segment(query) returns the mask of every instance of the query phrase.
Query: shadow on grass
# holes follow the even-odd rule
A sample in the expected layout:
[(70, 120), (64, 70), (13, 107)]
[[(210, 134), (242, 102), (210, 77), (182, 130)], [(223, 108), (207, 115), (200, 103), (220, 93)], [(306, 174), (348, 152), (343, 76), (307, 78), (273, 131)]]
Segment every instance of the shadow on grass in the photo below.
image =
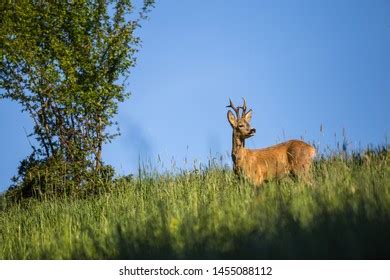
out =
[[(118, 225), (116, 232), (116, 254), (108, 255), (103, 252), (102, 248), (96, 247), (97, 255), (110, 259), (390, 259), (390, 245), (389, 241), (390, 231), (390, 217), (382, 215), (368, 220), (362, 204), (357, 214), (349, 211), (337, 214), (324, 213), (310, 228), (304, 228), (291, 217), (287, 217), (281, 222), (277, 224), (277, 235), (255, 229), (251, 232), (244, 234), (225, 231), (223, 241), (219, 240), (222, 236), (207, 235), (202, 237), (194, 236), (194, 240), (184, 244), (180, 250), (175, 249), (175, 242), (167, 235), (157, 240), (149, 236), (135, 239)], [(79, 255), (74, 258), (83, 257)]]

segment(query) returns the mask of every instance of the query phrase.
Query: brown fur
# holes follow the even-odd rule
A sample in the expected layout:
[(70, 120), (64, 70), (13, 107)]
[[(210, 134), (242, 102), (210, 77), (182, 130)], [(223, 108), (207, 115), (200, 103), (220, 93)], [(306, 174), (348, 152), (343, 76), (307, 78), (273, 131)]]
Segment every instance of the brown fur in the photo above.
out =
[[(245, 139), (254, 135), (256, 129), (250, 128), (251, 111), (246, 112), (246, 104), (244, 99), (244, 105), (236, 108), (230, 100), (230, 106), (236, 113), (237, 117), (234, 117), (232, 112), (228, 110), (228, 120), (233, 129), (232, 146), (232, 157), (234, 165), (234, 170), (236, 174), (242, 175), (258, 186), (266, 180), (277, 178), (281, 178), (289, 174), (297, 176), (306, 175), (310, 169), (311, 164), (315, 154), (315, 150), (311, 145), (299, 140), (292, 140), (275, 145), (267, 148), (259, 149), (245, 149)], [(243, 112), (240, 118), (239, 112), (240, 107)]]

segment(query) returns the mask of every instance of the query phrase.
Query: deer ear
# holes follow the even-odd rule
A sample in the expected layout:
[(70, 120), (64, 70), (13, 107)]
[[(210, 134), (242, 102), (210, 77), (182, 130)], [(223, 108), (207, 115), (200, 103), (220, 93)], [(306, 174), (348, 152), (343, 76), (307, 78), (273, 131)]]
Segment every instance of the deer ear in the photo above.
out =
[(227, 117), (229, 122), (233, 128), (237, 126), (237, 121), (235, 117), (231, 111), (229, 110), (227, 114)]
[(251, 110), (245, 114), (245, 120), (248, 122), (250, 122), (252, 117), (252, 111)]

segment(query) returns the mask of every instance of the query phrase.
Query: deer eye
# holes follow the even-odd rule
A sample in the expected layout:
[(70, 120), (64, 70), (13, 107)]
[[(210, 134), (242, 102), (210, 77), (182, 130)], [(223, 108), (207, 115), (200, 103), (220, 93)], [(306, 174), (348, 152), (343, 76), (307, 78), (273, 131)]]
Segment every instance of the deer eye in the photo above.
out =
[(243, 124), (239, 124), (240, 129), (241, 128), (245, 126)]

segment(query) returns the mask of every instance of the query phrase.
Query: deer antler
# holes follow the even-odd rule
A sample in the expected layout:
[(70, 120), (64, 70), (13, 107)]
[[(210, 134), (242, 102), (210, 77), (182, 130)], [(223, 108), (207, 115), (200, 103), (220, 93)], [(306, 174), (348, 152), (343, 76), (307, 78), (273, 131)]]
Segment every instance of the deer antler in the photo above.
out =
[(237, 107), (240, 108), (242, 109), (242, 117), (244, 117), (246, 113), (247, 108), (246, 101), (244, 97), (242, 97), (243, 101), (243, 106), (241, 107)]
[(247, 111), (247, 107), (245, 98), (243, 98), (243, 104), (242, 108), (241, 106), (237, 107), (242, 109), (242, 118), (251, 111), (253, 110), (251, 108), (247, 113), (246, 109)]
[(229, 107), (233, 109), (236, 114), (238, 120), (240, 118), (239, 113), (239, 108), (241, 107), (238, 107), (236, 108), (230, 98), (229, 99), (230, 104), (227, 106), (225, 107), (229, 108)]
[(242, 118), (248, 113), (253, 110), (251, 108), (247, 113), (247, 107), (245, 98), (243, 98), (243, 106), (239, 106), (235, 107), (233, 103), (229, 97), (229, 99), (230, 105), (226, 106), (232, 108), (236, 114), (238, 120), (240, 118), (239, 111), (241, 108), (242, 110), (241, 118)]

